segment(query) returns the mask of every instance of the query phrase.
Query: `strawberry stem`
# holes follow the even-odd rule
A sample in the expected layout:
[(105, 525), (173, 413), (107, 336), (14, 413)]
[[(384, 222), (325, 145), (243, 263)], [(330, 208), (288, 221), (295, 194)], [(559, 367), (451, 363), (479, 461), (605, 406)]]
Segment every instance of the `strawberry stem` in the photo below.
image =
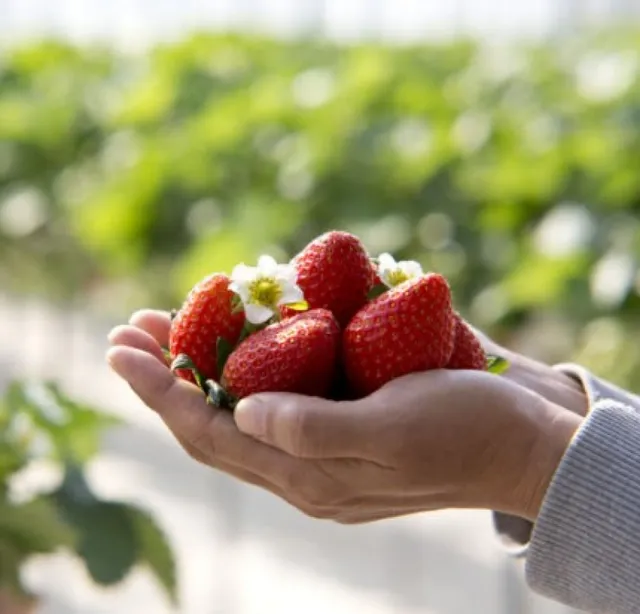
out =
[(238, 340), (238, 344), (244, 340), (252, 334), (266, 327), (272, 323), (272, 318), (263, 324), (253, 324), (246, 319), (242, 330)]

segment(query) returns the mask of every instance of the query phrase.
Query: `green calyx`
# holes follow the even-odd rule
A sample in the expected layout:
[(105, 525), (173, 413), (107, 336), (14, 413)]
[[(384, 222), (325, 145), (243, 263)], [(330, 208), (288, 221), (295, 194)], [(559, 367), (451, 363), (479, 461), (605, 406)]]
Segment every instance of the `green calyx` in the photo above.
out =
[(255, 333), (280, 320), (280, 314), (276, 314), (265, 322), (261, 324), (253, 324), (246, 319), (239, 338), (238, 345), (248, 337)]
[(369, 291), (367, 296), (369, 300), (373, 300), (388, 291), (390, 289), (386, 285), (381, 283), (382, 284), (377, 284), (372, 287)]
[(206, 380), (204, 390), (206, 397), (207, 403), (219, 409), (226, 409), (232, 411), (234, 410), (238, 400), (227, 392), (222, 386), (213, 380)]
[[(224, 409), (233, 411), (237, 403), (237, 399), (231, 395), (218, 383), (211, 379), (206, 379), (197, 368), (190, 357), (186, 354), (180, 354), (175, 358), (171, 364), (171, 371), (174, 372), (178, 370), (187, 370), (193, 373), (197, 386), (204, 392), (207, 403), (219, 409)], [(219, 342), (223, 338), (219, 338), (218, 343), (219, 347), (224, 344)], [(233, 347), (224, 340), (223, 343), (228, 344), (232, 351)]]
[(221, 376), (224, 370), (225, 365), (228, 358), (234, 349), (234, 346), (226, 339), (222, 337), (218, 337), (216, 344), (217, 368), (217, 373)]
[(503, 357), (494, 355), (488, 355), (486, 368), (487, 372), (494, 374), (499, 375), (507, 371), (510, 365), (507, 359)]
[(162, 352), (165, 359), (168, 364), (171, 364), (172, 360), (172, 356), (170, 351), (168, 347), (164, 346), (162, 346)]

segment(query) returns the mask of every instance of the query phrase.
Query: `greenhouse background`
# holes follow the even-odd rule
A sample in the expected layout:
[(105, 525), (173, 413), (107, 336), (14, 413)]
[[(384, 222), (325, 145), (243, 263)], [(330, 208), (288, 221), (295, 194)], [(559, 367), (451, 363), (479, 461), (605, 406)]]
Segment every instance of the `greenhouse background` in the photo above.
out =
[[(521, 563), (505, 557), (485, 512), (445, 512), (352, 528), (307, 519), (274, 498), (195, 464), (175, 444), (156, 419), (108, 369), (103, 360), (108, 329), (142, 306), (173, 308), (198, 277), (267, 252), (284, 259), (328, 227), (357, 232), (373, 252), (388, 250), (448, 275), (464, 316), (505, 344), (548, 362), (575, 360), (621, 385), (640, 390), (640, 270), (640, 173), (640, 6), (632, 0), (511, 3), (486, 0), (459, 0), (442, 6), (418, 0), (82, 1), (0, 0), (0, 392), (12, 378), (54, 379), (70, 394), (125, 419), (125, 424), (108, 433), (89, 475), (99, 493), (145, 504), (166, 531), (177, 558), (181, 614), (325, 613), (344, 614), (568, 614), (569, 610), (532, 595), (524, 586)], [(171, 608), (150, 574), (141, 569), (115, 590), (96, 589), (76, 560), (64, 554), (33, 559), (25, 569), (26, 582), (42, 599), (41, 614), (169, 613)], [(39, 464), (24, 479), (34, 486), (57, 478)]]

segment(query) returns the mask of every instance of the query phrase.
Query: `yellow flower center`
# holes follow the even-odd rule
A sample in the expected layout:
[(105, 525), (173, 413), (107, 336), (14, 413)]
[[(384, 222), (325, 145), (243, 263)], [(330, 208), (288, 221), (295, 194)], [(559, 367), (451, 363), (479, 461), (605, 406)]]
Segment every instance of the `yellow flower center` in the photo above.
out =
[(389, 284), (392, 286), (396, 286), (410, 279), (410, 276), (400, 269), (396, 269), (389, 272), (387, 276)]
[(250, 301), (252, 303), (271, 308), (275, 308), (282, 295), (282, 289), (275, 279), (267, 277), (262, 277), (255, 280), (249, 287)]

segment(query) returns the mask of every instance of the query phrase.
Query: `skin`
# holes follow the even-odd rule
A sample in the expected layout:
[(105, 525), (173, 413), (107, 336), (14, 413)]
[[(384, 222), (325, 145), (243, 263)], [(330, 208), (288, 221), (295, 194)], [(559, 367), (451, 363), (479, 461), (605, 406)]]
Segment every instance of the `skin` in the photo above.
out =
[[(113, 370), (126, 380), (143, 402), (158, 414), (187, 452), (198, 461), (274, 493), (310, 516), (349, 524), (364, 523), (413, 513), (450, 508), (478, 508), (504, 512), (535, 521), (551, 479), (586, 410), (586, 401), (578, 383), (553, 369), (498, 348), (514, 365), (505, 376), (469, 371), (435, 371), (412, 375), (393, 381), (364, 400), (338, 402), (281, 393), (260, 394), (240, 402), (234, 415), (207, 405), (197, 387), (171, 376), (160, 347), (167, 344), (170, 323), (167, 313), (145, 310), (134, 314), (128, 325), (116, 327), (109, 336), (112, 346), (106, 357)], [(490, 352), (498, 350), (489, 339), (484, 339)]]

